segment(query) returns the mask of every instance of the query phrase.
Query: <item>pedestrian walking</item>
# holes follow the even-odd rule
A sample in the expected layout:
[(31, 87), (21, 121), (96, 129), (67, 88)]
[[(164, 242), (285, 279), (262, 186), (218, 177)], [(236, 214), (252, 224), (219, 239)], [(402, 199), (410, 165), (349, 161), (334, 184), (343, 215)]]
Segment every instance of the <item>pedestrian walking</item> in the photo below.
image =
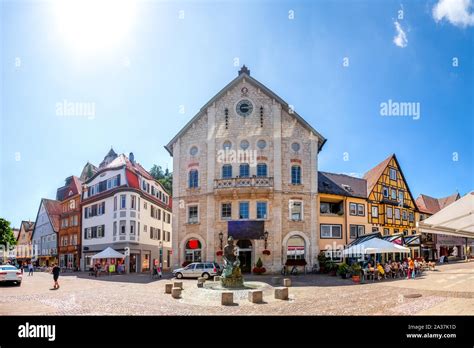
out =
[(161, 279), (162, 277), (162, 270), (161, 265), (160, 265), (157, 270), (159, 278)]
[(52, 271), (51, 271), (53, 275), (54, 284), (53, 289), (59, 289), (60, 286), (59, 285), (58, 281), (60, 270), (59, 266), (57, 264), (53, 264), (52, 267)]
[(28, 276), (33, 276), (34, 272), (34, 268), (32, 263), (30, 261), (28, 264), (28, 268), (29, 272)]

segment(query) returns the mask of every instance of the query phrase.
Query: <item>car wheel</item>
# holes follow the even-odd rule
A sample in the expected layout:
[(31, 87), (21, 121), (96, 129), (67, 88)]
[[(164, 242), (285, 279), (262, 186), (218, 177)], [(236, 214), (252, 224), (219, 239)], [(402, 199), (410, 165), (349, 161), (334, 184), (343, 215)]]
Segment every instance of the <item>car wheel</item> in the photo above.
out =
[(210, 277), (209, 273), (204, 273), (203, 272), (202, 277), (207, 280), (207, 279), (211, 278)]
[(184, 278), (183, 277), (182, 273), (177, 273), (176, 276), (176, 278), (180, 279)]

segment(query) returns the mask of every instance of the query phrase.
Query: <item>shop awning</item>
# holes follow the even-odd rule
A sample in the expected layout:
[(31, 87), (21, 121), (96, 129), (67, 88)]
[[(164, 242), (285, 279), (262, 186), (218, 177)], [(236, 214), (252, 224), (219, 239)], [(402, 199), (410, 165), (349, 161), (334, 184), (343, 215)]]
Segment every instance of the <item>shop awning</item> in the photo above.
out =
[(389, 253), (409, 253), (410, 249), (384, 240), (380, 238), (371, 238), (360, 243), (352, 246), (342, 252), (345, 256), (358, 255), (372, 254)]
[(122, 254), (118, 252), (110, 247), (109, 247), (105, 249), (92, 257), (92, 259), (100, 259), (125, 258), (125, 255)]
[(468, 238), (474, 238), (474, 190), (453, 203), (447, 206), (425, 220), (418, 223), (418, 225), (420, 232), (438, 234), (449, 235)]

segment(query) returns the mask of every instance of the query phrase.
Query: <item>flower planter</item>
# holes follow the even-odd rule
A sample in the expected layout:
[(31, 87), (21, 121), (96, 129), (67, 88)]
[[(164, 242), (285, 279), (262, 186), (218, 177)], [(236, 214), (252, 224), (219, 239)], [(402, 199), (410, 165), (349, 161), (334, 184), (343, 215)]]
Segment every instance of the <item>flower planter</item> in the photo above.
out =
[(265, 255), (270, 255), (271, 254), (270, 250), (263, 250), (262, 254)]
[(220, 250), (216, 252), (216, 256), (222, 256), (223, 254), (223, 252), (224, 251)]
[(254, 274), (259, 275), (260, 275), (266, 272), (266, 269), (263, 267), (254, 267), (252, 271)]
[(352, 278), (353, 282), (358, 283), (360, 283), (360, 276), (358, 275), (353, 275)]

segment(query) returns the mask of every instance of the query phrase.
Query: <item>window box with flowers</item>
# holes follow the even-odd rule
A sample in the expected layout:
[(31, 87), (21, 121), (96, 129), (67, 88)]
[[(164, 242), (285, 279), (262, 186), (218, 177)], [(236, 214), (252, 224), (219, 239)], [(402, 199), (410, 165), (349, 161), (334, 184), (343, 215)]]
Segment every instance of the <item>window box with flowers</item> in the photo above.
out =
[(270, 250), (264, 249), (266, 250), (263, 250), (262, 254), (265, 255), (270, 255), (271, 254)]

